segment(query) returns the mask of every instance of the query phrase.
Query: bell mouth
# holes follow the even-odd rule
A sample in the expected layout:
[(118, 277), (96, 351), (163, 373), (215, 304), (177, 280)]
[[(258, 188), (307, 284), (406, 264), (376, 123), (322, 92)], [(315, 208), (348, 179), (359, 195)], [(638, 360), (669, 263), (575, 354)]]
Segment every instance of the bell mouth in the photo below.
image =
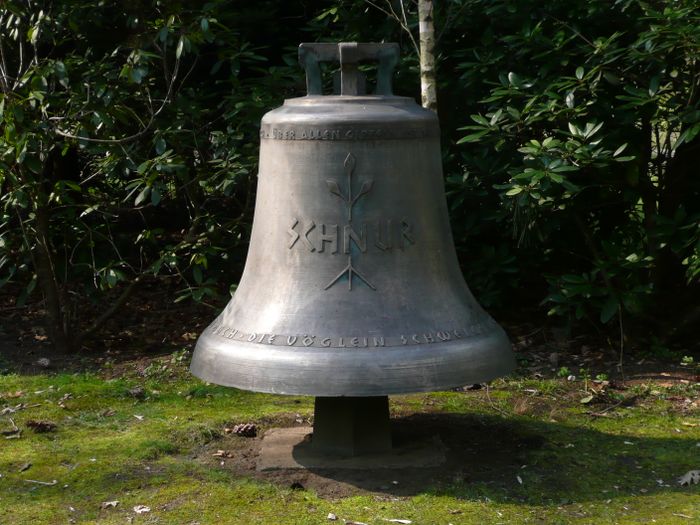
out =
[(336, 397), (343, 396), (364, 397), (444, 390), (467, 384), (480, 383), (508, 374), (514, 370), (515, 362), (509, 341), (502, 329), (497, 327), (493, 330), (473, 337), (436, 343), (378, 348), (349, 348), (279, 347), (242, 341), (235, 343), (213, 336), (207, 330), (197, 342), (190, 369), (194, 375), (206, 381), (225, 386), (266, 393)]

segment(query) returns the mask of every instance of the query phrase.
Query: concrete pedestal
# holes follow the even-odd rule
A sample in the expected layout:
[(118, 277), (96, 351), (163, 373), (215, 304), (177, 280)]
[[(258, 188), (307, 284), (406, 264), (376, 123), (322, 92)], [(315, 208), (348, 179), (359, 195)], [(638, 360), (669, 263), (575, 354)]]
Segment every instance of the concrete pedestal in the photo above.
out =
[(313, 434), (311, 440), (311, 447), (317, 453), (342, 457), (350, 457), (391, 451), (392, 445), (389, 415), (388, 396), (378, 397), (317, 397), (315, 401)]
[(445, 448), (437, 436), (412, 440), (393, 448), (389, 415), (388, 396), (377, 397), (319, 397), (315, 398), (314, 427), (299, 427), (270, 429), (264, 435), (256, 468), (261, 471), (285, 469), (317, 469), (362, 470), (385, 469), (430, 468), (442, 465), (446, 460)]
[(256, 463), (256, 470), (261, 471), (290, 470), (306, 470), (319, 472), (332, 470), (343, 471), (359, 471), (392, 470), (434, 468), (446, 464), (446, 449), (438, 436), (426, 437), (411, 441), (387, 451), (353, 456), (342, 456), (318, 453), (311, 444), (311, 427), (292, 427), (268, 430), (263, 437), (259, 456)]

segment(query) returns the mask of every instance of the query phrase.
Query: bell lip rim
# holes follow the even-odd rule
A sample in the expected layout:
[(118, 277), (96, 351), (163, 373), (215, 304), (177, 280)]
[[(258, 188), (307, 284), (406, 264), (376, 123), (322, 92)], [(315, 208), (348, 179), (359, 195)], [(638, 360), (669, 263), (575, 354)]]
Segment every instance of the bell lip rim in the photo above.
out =
[[(385, 347), (378, 351), (396, 353), (409, 351), (408, 363), (417, 371), (422, 369), (422, 360), (441, 351), (443, 359), (435, 378), (421, 381), (416, 375), (405, 377), (387, 367), (386, 377), (376, 377), (370, 381), (334, 386), (332, 374), (337, 370), (338, 362), (328, 361), (325, 366), (326, 381), (311, 383), (294, 378), (304, 370), (302, 365), (285, 379), (270, 380), (265, 377), (265, 369), (253, 366), (261, 347), (289, 360), (290, 356), (333, 354), (344, 356), (353, 361), (359, 360), (362, 355), (371, 356), (379, 350), (364, 348), (336, 348), (296, 347), (292, 350), (287, 347), (272, 348), (268, 346), (240, 341), (233, 345), (217, 341), (213, 344), (207, 344), (208, 337), (204, 334), (198, 339), (189, 369), (192, 374), (206, 382), (247, 391), (283, 395), (297, 395), (331, 397), (359, 397), (393, 395), (448, 390), (462, 385), (486, 382), (513, 373), (517, 365), (510, 341), (502, 329), (498, 328), (490, 332), (462, 339), (433, 344)], [(225, 354), (245, 360), (249, 358), (251, 367), (259, 371), (253, 378), (240, 371), (234, 375), (221, 373), (221, 363), (214, 362), (212, 367), (201, 361), (202, 353), (207, 351), (216, 353), (220, 359)], [(445, 375), (460, 363), (468, 362), (473, 359), (479, 366), (469, 366), (456, 377), (439, 379), (440, 374)], [(380, 389), (376, 385), (384, 379), (390, 379)], [(325, 372), (316, 367), (319, 378)], [(365, 356), (365, 364), (370, 360)]]
[(438, 383), (421, 387), (416, 386), (403, 389), (396, 389), (367, 392), (363, 390), (351, 391), (345, 391), (345, 393), (331, 393), (331, 391), (319, 392), (313, 392), (302, 389), (286, 389), (258, 388), (254, 389), (229, 382), (216, 382), (199, 375), (190, 368), (190, 373), (204, 382), (228, 388), (233, 388), (247, 392), (288, 396), (333, 397), (367, 397), (388, 396), (448, 391), (452, 389), (470, 384), (486, 383), (501, 377), (505, 377), (515, 371), (517, 367), (514, 363), (499, 369), (490, 374), (479, 376), (480, 380)]

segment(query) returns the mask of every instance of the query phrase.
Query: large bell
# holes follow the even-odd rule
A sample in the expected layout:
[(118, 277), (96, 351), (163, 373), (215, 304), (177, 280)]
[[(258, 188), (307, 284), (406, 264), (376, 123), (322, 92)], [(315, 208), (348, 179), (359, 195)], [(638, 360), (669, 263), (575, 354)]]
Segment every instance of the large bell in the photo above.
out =
[[(391, 73), (399, 57), (397, 44), (301, 44), (299, 58), (307, 73), (308, 96), (286, 100), (283, 106), (267, 113), (262, 120), (259, 178), (251, 242), (242, 279), (230, 303), (198, 339), (191, 367), (193, 373), (206, 381), (253, 391), (330, 397), (373, 397), (412, 392), (437, 390), (485, 381), (508, 373), (515, 367), (510, 345), (504, 332), (475, 301), (462, 276), (451, 237), (442, 176), (438, 120), (434, 114), (418, 106), (411, 98), (394, 96), (391, 91)], [(341, 95), (322, 96), (319, 62), (332, 60), (341, 62)], [(378, 61), (376, 95), (362, 95), (364, 81), (357, 65), (362, 61)]]

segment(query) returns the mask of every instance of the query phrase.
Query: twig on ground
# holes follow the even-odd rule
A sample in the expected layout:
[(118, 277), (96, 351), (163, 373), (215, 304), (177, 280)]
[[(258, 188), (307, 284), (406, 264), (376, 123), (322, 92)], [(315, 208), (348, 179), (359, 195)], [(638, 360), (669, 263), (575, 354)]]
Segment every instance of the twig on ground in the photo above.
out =
[(489, 386), (490, 385), (486, 384), (486, 396), (491, 407), (502, 415), (509, 416), (510, 414), (496, 405), (495, 404), (492, 400), (489, 393)]
[(47, 482), (29, 479), (22, 480), (31, 483), (33, 483), (45, 486), (53, 486), (55, 485), (59, 482), (55, 479), (50, 482)]
[(631, 396), (633, 397), (623, 399), (616, 403), (607, 407), (602, 410), (598, 412), (587, 412), (587, 414), (596, 417), (609, 417), (608, 412), (622, 405), (630, 405), (636, 400), (638, 396)]

